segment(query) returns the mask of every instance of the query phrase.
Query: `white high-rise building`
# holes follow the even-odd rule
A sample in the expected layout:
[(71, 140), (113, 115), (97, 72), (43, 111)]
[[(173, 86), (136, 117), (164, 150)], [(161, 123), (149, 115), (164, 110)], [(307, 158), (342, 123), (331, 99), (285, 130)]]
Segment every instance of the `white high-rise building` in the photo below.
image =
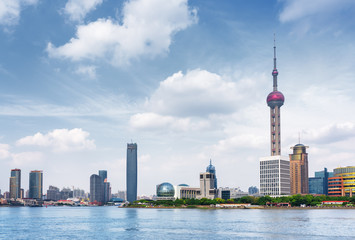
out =
[(260, 158), (260, 194), (263, 195), (275, 196), (286, 195), (290, 195), (290, 163), (287, 157), (278, 155), (274, 156), (264, 157)]

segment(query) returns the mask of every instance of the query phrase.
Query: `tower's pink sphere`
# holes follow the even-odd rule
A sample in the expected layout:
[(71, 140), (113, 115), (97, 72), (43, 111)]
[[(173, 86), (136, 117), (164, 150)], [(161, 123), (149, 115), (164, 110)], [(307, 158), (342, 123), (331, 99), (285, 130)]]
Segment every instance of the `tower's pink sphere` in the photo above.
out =
[(283, 105), (284, 101), (284, 96), (281, 92), (277, 91), (274, 91), (270, 93), (267, 97), (267, 102), (268, 106), (272, 107), (273, 109), (276, 105), (277, 106), (281, 107)]

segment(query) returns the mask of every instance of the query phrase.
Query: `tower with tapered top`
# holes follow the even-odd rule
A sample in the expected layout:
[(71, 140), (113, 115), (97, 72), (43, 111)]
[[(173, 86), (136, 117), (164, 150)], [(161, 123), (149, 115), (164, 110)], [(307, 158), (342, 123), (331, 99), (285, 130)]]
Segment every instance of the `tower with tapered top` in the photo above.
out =
[(282, 93), (278, 91), (277, 86), (277, 81), (278, 71), (276, 65), (276, 52), (275, 37), (274, 40), (274, 67), (272, 72), (273, 80), (273, 91), (268, 95), (266, 100), (268, 105), (270, 108), (270, 119), (271, 141), (271, 156), (265, 157), (260, 158), (260, 194), (263, 195), (275, 196), (290, 195), (290, 163), (287, 157), (281, 156), (281, 145), (280, 122), (280, 108), (284, 102), (284, 97)]
[(275, 38), (274, 41), (274, 67), (272, 72), (273, 80), (273, 90), (267, 97), (267, 103), (270, 108), (270, 133), (271, 139), (271, 156), (280, 155), (281, 155), (281, 144), (280, 121), (280, 109), (281, 107), (284, 103), (284, 96), (277, 88), (277, 81), (278, 71), (276, 65), (276, 51)]

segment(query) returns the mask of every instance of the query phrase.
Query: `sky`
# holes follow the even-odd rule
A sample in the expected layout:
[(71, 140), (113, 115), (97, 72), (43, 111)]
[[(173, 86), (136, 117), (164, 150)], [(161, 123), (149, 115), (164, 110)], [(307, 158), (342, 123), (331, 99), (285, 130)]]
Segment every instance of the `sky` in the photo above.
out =
[(89, 177), (101, 170), (107, 170), (113, 193), (126, 188), (126, 143), (135, 142), (138, 146), (138, 195), (151, 195), (155, 193), (156, 185), (166, 181), (176, 185), (184, 183), (194, 187), (199, 186), (199, 173), (204, 172), (211, 158), (216, 170), (219, 187), (239, 187), (245, 191), (251, 186), (259, 186), (259, 158), (270, 155), (269, 109), (265, 99), (272, 90), (273, 47), (275, 32), (277, 49), (278, 89), (285, 95), (285, 102), (281, 109), (281, 154), (287, 156), (292, 152), (291, 147), (300, 142), (309, 147), (309, 177), (326, 167), (331, 171), (338, 166), (355, 166), (355, 2), (351, 0), (256, 0), (252, 1), (236, 0), (64, 0), (0, 0), (0, 188), (2, 192), (8, 191), (11, 168), (22, 169), (22, 188), (28, 189), (29, 171), (44, 170), (44, 194), (49, 186), (80, 188), (89, 191)]

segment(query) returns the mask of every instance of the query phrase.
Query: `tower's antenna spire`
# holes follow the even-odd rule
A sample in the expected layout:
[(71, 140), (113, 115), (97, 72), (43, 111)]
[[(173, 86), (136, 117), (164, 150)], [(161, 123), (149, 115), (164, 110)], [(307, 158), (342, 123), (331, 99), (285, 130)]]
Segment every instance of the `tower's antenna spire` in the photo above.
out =
[(274, 60), (273, 58), (274, 62), (274, 68), (272, 72), (273, 78), (273, 91), (277, 91), (277, 78), (278, 72), (276, 66), (276, 41), (275, 32), (274, 34)]

